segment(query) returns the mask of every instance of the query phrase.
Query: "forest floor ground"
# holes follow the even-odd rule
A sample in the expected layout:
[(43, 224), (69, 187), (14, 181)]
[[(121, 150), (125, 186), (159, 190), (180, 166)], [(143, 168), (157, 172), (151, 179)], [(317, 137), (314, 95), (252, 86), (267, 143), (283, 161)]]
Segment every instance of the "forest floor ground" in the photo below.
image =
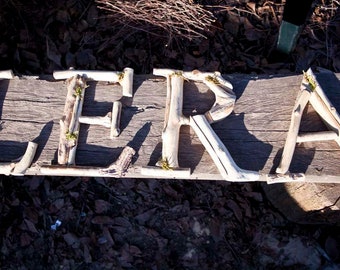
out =
[[(203, 182), (169, 180), (51, 177), (2, 177), (0, 179), (0, 227), (1, 269), (340, 269), (340, 247), (339, 228), (329, 225), (297, 224), (288, 220), (270, 204), (259, 184), (240, 184), (212, 181)], [(288, 56), (275, 54), (275, 46), (285, 1), (209, 1), (220, 7), (209, 8), (214, 13), (216, 20), (203, 37), (191, 39), (167, 33), (153, 25), (141, 30), (137, 24), (134, 28), (127, 26), (122, 16), (121, 24), (113, 23), (103, 10), (98, 9), (94, 1), (82, 0), (29, 1), (12, 0), (0, 2), (0, 23), (2, 31), (0, 38), (0, 69), (11, 69), (17, 74), (31, 75), (50, 74), (55, 70), (73, 67), (77, 69), (121, 70), (125, 67), (132, 67), (137, 74), (149, 74), (155, 67), (173, 68), (185, 70), (197, 69), (224, 73), (283, 74), (297, 74), (310, 67), (320, 67), (340, 73), (340, 14), (338, 1), (314, 1), (312, 14), (307, 20), (294, 51)]]

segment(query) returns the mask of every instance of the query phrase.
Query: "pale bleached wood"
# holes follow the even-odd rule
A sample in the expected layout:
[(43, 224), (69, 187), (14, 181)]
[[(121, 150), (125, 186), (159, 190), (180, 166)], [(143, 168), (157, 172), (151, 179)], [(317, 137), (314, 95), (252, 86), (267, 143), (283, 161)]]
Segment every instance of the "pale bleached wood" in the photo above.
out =
[(83, 115), (79, 117), (79, 122), (82, 124), (94, 125), (98, 125), (103, 126), (107, 128), (111, 128), (112, 119), (111, 115), (113, 114), (111, 113), (109, 113), (105, 116), (83, 116)]
[(215, 95), (215, 102), (212, 107), (209, 111), (205, 113), (205, 115), (210, 123), (220, 121), (227, 117), (233, 111), (236, 99), (236, 96), (232, 90), (233, 89), (232, 85), (221, 76), (221, 74), (216, 72), (213, 76), (206, 76), (203, 81), (209, 88), (209, 89), (213, 91)]
[(338, 139), (338, 135), (336, 132), (332, 131), (327, 131), (321, 132), (321, 131), (319, 132), (302, 134), (298, 136), (296, 141), (297, 143), (310, 142), (325, 141), (332, 140), (336, 140)]
[(170, 82), (171, 88), (169, 97), (170, 101), (169, 107), (166, 108), (166, 117), (164, 125), (164, 129), (162, 132), (162, 162), (167, 163), (169, 167), (174, 168), (179, 168), (178, 157), (179, 140), (180, 132), (180, 128), (183, 124), (188, 123), (188, 119), (184, 117), (182, 113), (183, 101), (183, 84), (184, 80), (181, 75), (172, 75), (170, 78)]
[(26, 150), (24, 154), (20, 159), (18, 162), (4, 163), (0, 163), (0, 172), (1, 174), (10, 175), (21, 176), (25, 175), (25, 174), (27, 170), (31, 165), (34, 158), (37, 150), (38, 144), (33, 142), (28, 142)]
[[(340, 134), (340, 118), (335, 108), (329, 100), (321, 87), (311, 69), (310, 69), (304, 74), (301, 85), (301, 91), (299, 97), (296, 102), (292, 115), (291, 122), (281, 160), (280, 164), (276, 170), (277, 173), (284, 174), (288, 172), (295, 148), (297, 142), (317, 141), (318, 140), (323, 141), (328, 139), (335, 140), (340, 146), (339, 132)], [(314, 109), (323, 120), (325, 123), (333, 132), (324, 132), (305, 134), (299, 137), (298, 135), (300, 127), (301, 118), (308, 101)]]
[(212, 129), (210, 125), (205, 116), (201, 115), (197, 115), (190, 118), (190, 125), (195, 131), (200, 140), (210, 155), (221, 174), (224, 179), (230, 181), (259, 181), (260, 177), (259, 172), (251, 171), (240, 169), (234, 161), (229, 152), (223, 143)]
[(13, 71), (11, 70), (1, 70), (0, 73), (0, 79), (13, 79), (14, 77)]
[(30, 167), (35, 156), (38, 146), (38, 144), (33, 142), (28, 142), (28, 144), (25, 152), (23, 156), (20, 161), (16, 164), (13, 170), (12, 175), (21, 176), (25, 175), (26, 170)]
[(79, 122), (83, 124), (104, 126), (102, 127), (110, 128), (110, 138), (112, 139), (115, 137), (119, 136), (120, 132), (120, 120), (121, 116), (122, 104), (120, 101), (114, 101), (112, 107), (112, 112), (109, 113), (105, 116), (85, 116), (81, 115), (79, 118)]
[(75, 157), (78, 143), (79, 129), (80, 128), (79, 117), (81, 116), (83, 104), (86, 85), (86, 82), (84, 78), (78, 75), (67, 79), (67, 93), (63, 116), (60, 122), (60, 138), (58, 152), (58, 163), (64, 165), (73, 165), (75, 162)]
[(11, 173), (15, 165), (14, 163), (0, 163), (0, 172), (1, 174), (9, 176)]
[(334, 139), (340, 147), (340, 117), (336, 109), (328, 98), (319, 84), (314, 74), (311, 69), (308, 69), (305, 76), (308, 76), (315, 84), (315, 88), (311, 95), (309, 102), (313, 107), (318, 114), (324, 121), (328, 128), (334, 131), (338, 136)]
[(113, 102), (111, 118), (112, 118), (110, 128), (110, 138), (112, 139), (115, 137), (119, 136), (120, 132), (120, 122), (121, 116), (122, 104), (120, 101), (117, 101)]
[(136, 152), (132, 147), (126, 146), (116, 161), (107, 168), (100, 171), (103, 175), (116, 175), (120, 177), (121, 176), (125, 173), (126, 173), (132, 161), (133, 156), (137, 153)]
[(288, 132), (286, 141), (282, 155), (280, 163), (275, 172), (281, 174), (285, 174), (288, 172), (289, 168), (294, 152), (296, 144), (301, 121), (304, 109), (310, 97), (311, 93), (309, 89), (302, 89), (302, 90), (297, 100), (293, 110), (291, 118), (291, 123)]
[(85, 70), (73, 70), (73, 69), (62, 71), (54, 71), (53, 76), (56, 80), (67, 79), (77, 75), (82, 76), (87, 80), (101, 81), (114, 82), (119, 83), (122, 87), (122, 92), (123, 96), (129, 97), (133, 97), (133, 78), (134, 70), (131, 68), (124, 68), (124, 71), (107, 71)]
[[(244, 169), (271, 173), (277, 167), (285, 141), (290, 122), (291, 112), (301, 84), (302, 76), (266, 77), (254, 77), (246, 75), (223, 75), (232, 84), (237, 98), (234, 112), (225, 119), (211, 126), (227, 148), (237, 165)], [(37, 138), (41, 149), (33, 165), (26, 174), (46, 174), (39, 171), (39, 165), (57, 164), (56, 153), (58, 147), (59, 129), (59, 122), (65, 103), (66, 89), (62, 81), (39, 80), (36, 78), (26, 77), (24, 78), (0, 81), (1, 107), (0, 157), (2, 162), (14, 160), (24, 153), (26, 142)], [(128, 142), (136, 146), (137, 155), (133, 163), (134, 168), (155, 164), (161, 155), (161, 135), (164, 121), (166, 92), (166, 78), (144, 75), (136, 75), (134, 81), (134, 96), (130, 103), (123, 102), (124, 109), (121, 120), (121, 135), (113, 140), (109, 139), (107, 127), (81, 125), (76, 160), (78, 166), (96, 166), (105, 168), (115, 161)], [(340, 166), (338, 162), (340, 155), (339, 147), (334, 141), (298, 144), (293, 159), (291, 172), (305, 172), (307, 183), (310, 179), (322, 181), (336, 181), (339, 177)], [(182, 127), (180, 131), (179, 154), (179, 163), (191, 169), (192, 174), (187, 179), (223, 180), (216, 166), (195, 133), (188, 127)], [(89, 86), (84, 101), (83, 114), (91, 116), (104, 115), (112, 109), (112, 101), (121, 99), (121, 86), (103, 83), (88, 82)], [(184, 100), (183, 111), (186, 116), (208, 111), (215, 102), (214, 95), (205, 84), (200, 82), (184, 81)], [(322, 122), (316, 118), (309, 122), (309, 114), (303, 118), (306, 130), (321, 126), (315, 131), (322, 131)], [(329, 85), (325, 89), (332, 99), (337, 98), (336, 89), (338, 85), (327, 78), (323, 82)], [(151, 177), (141, 175), (138, 169), (130, 170), (123, 177)], [(339, 102), (333, 105), (339, 109)]]
[[(162, 159), (156, 164), (166, 170), (169, 169), (173, 170), (179, 167), (178, 160), (179, 136), (179, 129), (184, 124), (188, 125), (191, 122), (182, 114), (183, 108), (183, 85), (184, 79), (188, 79), (198, 81), (202, 81), (214, 92), (216, 99), (212, 107), (206, 114), (212, 122), (218, 121), (226, 117), (232, 112), (236, 97), (232, 90), (232, 85), (221, 76), (219, 72), (211, 73), (205, 73), (198, 71), (186, 72), (168, 69), (154, 69), (154, 75), (159, 75), (167, 78), (167, 92), (165, 118), (164, 129), (162, 133)], [(215, 153), (216, 149), (208, 152), (212, 155), (213, 153), (213, 160), (217, 160), (220, 156)], [(151, 170), (149, 167), (147, 170), (143, 170), (142, 173), (151, 173), (154, 175), (159, 170)], [(227, 172), (219, 167), (220, 163), (216, 162), (224, 178), (226, 173)], [(209, 140), (216, 141), (216, 134), (214, 138), (205, 138), (204, 142), (209, 142)], [(209, 136), (215, 133), (208, 132), (204, 132)], [(229, 163), (229, 166), (233, 166), (235, 163)], [(231, 158), (229, 153), (226, 155)], [(221, 86), (225, 86), (224, 90)]]
[(83, 77), (87, 80), (101, 81), (114, 82), (118, 82), (121, 74), (123, 72), (115, 71), (107, 71), (87, 70), (79, 70), (69, 69), (71, 70), (54, 71), (53, 74), (54, 79), (59, 80), (64, 80), (78, 75)]
[(122, 86), (122, 92), (123, 96), (130, 97), (134, 96), (133, 95), (133, 82), (134, 70), (131, 68), (124, 68), (123, 73), (123, 78), (117, 82)]
[(141, 174), (157, 177), (161, 177), (164, 175), (170, 175), (173, 177), (185, 178), (190, 176), (190, 168), (180, 168), (178, 160), (179, 140), (181, 125), (189, 125), (189, 119), (183, 116), (183, 85), (185, 76), (183, 75), (183, 71), (180, 71), (168, 69), (154, 69), (152, 74), (166, 77), (167, 81), (167, 95), (165, 101), (166, 106), (165, 108), (164, 127), (162, 133), (162, 153), (161, 160), (155, 164), (161, 168), (146, 166), (141, 168)]

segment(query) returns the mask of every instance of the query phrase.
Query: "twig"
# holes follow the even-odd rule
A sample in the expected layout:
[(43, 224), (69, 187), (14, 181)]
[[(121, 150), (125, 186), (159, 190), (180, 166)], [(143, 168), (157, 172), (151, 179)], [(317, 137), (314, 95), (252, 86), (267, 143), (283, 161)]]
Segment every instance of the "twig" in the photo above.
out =
[(115, 1), (111, 0), (107, 1), (103, 0), (96, 0), (99, 8), (107, 11), (115, 22), (119, 22), (128, 26), (133, 26), (143, 31), (151, 25), (163, 30), (170, 35), (185, 37), (190, 39), (196, 37), (205, 37), (204, 33), (212, 23), (215, 20), (213, 14), (202, 6), (198, 4), (189, 3), (183, 0), (170, 0), (166, 1), (154, 0), (142, 0), (138, 1), (130, 0), (121, 0)]

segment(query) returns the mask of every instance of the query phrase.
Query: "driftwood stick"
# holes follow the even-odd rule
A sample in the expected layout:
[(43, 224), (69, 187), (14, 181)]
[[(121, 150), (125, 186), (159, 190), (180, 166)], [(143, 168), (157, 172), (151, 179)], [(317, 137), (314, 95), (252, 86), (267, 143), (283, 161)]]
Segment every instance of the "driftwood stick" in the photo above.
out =
[(160, 162), (165, 162), (171, 168), (179, 168), (178, 159), (179, 135), (181, 125), (189, 123), (188, 119), (184, 117), (182, 113), (183, 103), (183, 77), (175, 74), (170, 77), (170, 104), (166, 109), (166, 116), (164, 128), (162, 132), (162, 161)]
[(67, 95), (62, 119), (60, 121), (60, 136), (58, 152), (58, 163), (62, 165), (69, 164), (74, 164), (76, 150), (77, 146), (79, 131), (79, 118), (81, 114), (84, 96), (86, 85), (85, 79), (78, 75), (77, 75), (67, 80)]
[(82, 166), (73, 166), (75, 165), (67, 166), (54, 165), (52, 166), (41, 166), (39, 169), (39, 173), (42, 175), (63, 176), (75, 176), (79, 177), (98, 176), (102, 176), (102, 173), (100, 172), (103, 168), (98, 167)]
[(258, 181), (260, 176), (258, 172), (246, 170), (239, 168), (232, 158), (229, 152), (223, 143), (216, 134), (211, 127), (208, 121), (205, 116), (202, 115), (190, 116), (190, 124), (193, 129), (204, 146), (210, 155), (221, 174), (224, 179), (230, 181), (242, 182), (243, 181)]
[(77, 96), (76, 99), (72, 116), (72, 119), (69, 128), (69, 134), (72, 136), (73, 133), (76, 137), (74, 139), (74, 145), (70, 148), (69, 153), (68, 160), (68, 164), (73, 164), (75, 163), (76, 149), (77, 151), (79, 133), (80, 127), (79, 118), (81, 115), (83, 105), (83, 101), (85, 88), (86, 87), (82, 88), (82, 92), (81, 96)]
[(333, 130), (339, 134), (340, 130), (340, 117), (334, 106), (332, 104), (319, 84), (314, 74), (311, 69), (308, 69), (305, 75), (303, 80), (303, 84), (313, 84), (313, 90), (309, 101), (315, 110), (320, 116), (328, 127)]
[(75, 89), (77, 80), (79, 75), (75, 75), (77, 76), (72, 77), (66, 81), (67, 85), (67, 91), (66, 100), (64, 108), (63, 116), (60, 120), (60, 135), (58, 151), (58, 164), (63, 164), (61, 165), (67, 164), (68, 156), (68, 150), (69, 146), (67, 135), (69, 131), (69, 127), (71, 119), (73, 109), (75, 101), (74, 90)]
[(122, 87), (122, 92), (123, 96), (130, 97), (134, 96), (133, 95), (133, 80), (134, 70), (131, 68), (124, 68), (123, 73), (120, 77), (119, 83)]
[[(236, 98), (235, 94), (232, 91), (232, 85), (228, 82), (218, 73), (204, 73), (196, 70), (191, 72), (185, 72), (177, 70), (167, 69), (154, 69), (153, 73), (156, 75), (165, 76), (167, 79), (167, 93), (165, 117), (164, 128), (162, 134), (162, 159), (156, 164), (164, 169), (171, 170), (179, 168), (178, 159), (179, 135), (181, 125), (185, 124), (186, 125), (191, 124), (192, 120), (184, 117), (182, 113), (183, 101), (183, 87), (184, 79), (194, 80), (203, 82), (210, 87), (216, 96), (216, 101), (213, 107), (207, 114), (212, 122), (220, 120), (229, 115), (233, 109)], [(207, 133), (212, 135), (210, 126), (207, 121), (203, 124), (208, 123), (203, 128), (209, 127), (210, 134), (206, 129), (203, 133), (196, 123), (194, 125), (202, 140), (208, 149), (209, 141), (211, 139), (217, 142), (216, 149), (211, 148), (209, 152), (215, 160), (218, 166), (224, 166), (216, 160), (220, 158), (216, 153), (220, 146), (217, 141), (217, 136), (215, 133), (215, 138), (204, 138)], [(143, 168), (141, 172), (154, 175), (158, 174), (157, 170), (150, 168)], [(180, 175), (186, 174), (188, 172), (179, 171)], [(220, 167), (220, 171), (225, 171), (225, 169)], [(202, 117), (206, 120), (205, 116), (200, 116)], [(228, 152), (227, 155), (231, 158)]]
[(132, 147), (126, 146), (116, 161), (107, 168), (100, 170), (101, 173), (107, 175), (116, 175), (121, 176), (127, 171), (129, 166), (131, 163), (132, 159), (136, 152)]
[(307, 180), (304, 174), (302, 173), (288, 173), (286, 174), (275, 174), (261, 175), (261, 178), (265, 177), (265, 181), (267, 181), (267, 184), (286, 183), (297, 182), (308, 182), (305, 180)]
[(182, 168), (170, 169), (166, 170), (158, 167), (152, 166), (145, 166), (141, 168), (141, 175), (154, 176), (162, 178), (171, 178), (188, 179), (190, 176), (191, 172), (190, 168)]
[(4, 70), (0, 71), (0, 79), (12, 79), (14, 78), (14, 74), (13, 74), (12, 70)]
[(314, 93), (313, 91), (309, 100), (310, 104), (312, 105), (314, 109), (319, 115), (322, 119), (328, 128), (338, 133), (339, 133), (340, 129), (340, 120), (334, 107), (330, 108), (328, 104), (324, 102), (324, 101), (321, 97), (318, 92), (314, 91)]
[(110, 129), (111, 127), (110, 134), (110, 138), (112, 139), (115, 137), (119, 136), (120, 132), (120, 120), (121, 116), (122, 104), (120, 101), (114, 101), (113, 104), (111, 118), (111, 122)]
[(292, 113), (290, 125), (285, 143), (283, 152), (280, 163), (275, 172), (281, 174), (285, 174), (288, 172), (289, 168), (294, 152), (296, 145), (300, 124), (304, 109), (307, 104), (311, 94), (310, 90), (307, 88), (303, 88), (300, 92), (296, 102)]
[(33, 142), (29, 142), (25, 153), (21, 159), (15, 166), (13, 171), (11, 174), (13, 175), (20, 176), (24, 175), (26, 171), (31, 165), (37, 150), (38, 144)]
[(216, 98), (215, 103), (209, 111), (205, 113), (205, 115), (210, 123), (219, 121), (225, 118), (233, 111), (236, 99), (236, 96), (232, 90), (232, 86), (228, 87), (225, 85), (228, 85), (222, 76), (217, 74), (213, 77), (208, 75), (203, 81), (214, 93)]
[[(304, 74), (301, 86), (301, 91), (294, 108), (291, 119), (291, 123), (289, 129), (280, 164), (276, 171), (278, 173), (283, 174), (287, 174), (294, 152), (296, 143), (299, 142), (315, 141), (334, 140), (340, 145), (340, 139), (339, 135), (340, 131), (340, 118), (337, 112), (318, 83), (316, 78), (311, 69), (310, 69)], [(298, 134), (303, 111), (308, 101), (330, 129), (331, 131), (312, 133), (307, 133), (299, 136)]]
[(98, 125), (106, 127), (106, 128), (110, 128), (110, 138), (112, 139), (115, 137), (119, 136), (120, 132), (120, 120), (121, 116), (122, 104), (120, 101), (115, 101), (114, 103), (113, 101), (112, 111), (105, 116), (80, 116), (79, 119), (79, 123), (93, 125)]
[(228, 89), (233, 89), (233, 87), (231, 83), (222, 77), (220, 72), (202, 72), (198, 70), (189, 71), (185, 71), (172, 69), (159, 69), (155, 68), (154, 70), (153, 68), (153, 74), (159, 76), (163, 76), (165, 77), (170, 76), (174, 74), (179, 74), (184, 77), (185, 80), (199, 81), (203, 82), (209, 77), (217, 78), (218, 79), (220, 84), (221, 84)]
[(81, 124), (96, 125), (105, 126), (103, 127), (110, 128), (111, 126), (112, 118), (111, 114), (113, 113), (109, 112), (106, 116), (81, 116), (79, 117), (79, 121)]
[(321, 141), (336, 140), (340, 137), (339, 136), (336, 132), (332, 131), (321, 131), (323, 132), (319, 132), (307, 133), (298, 135), (296, 143), (310, 142)]
[(127, 172), (130, 165), (133, 157), (135, 154), (135, 150), (128, 146), (126, 146), (116, 161), (107, 168), (98, 167), (82, 166), (41, 166), (39, 169), (39, 173), (42, 175), (68, 176), (99, 176), (120, 177), (124, 175)]
[(122, 71), (101, 71), (79, 70), (73, 70), (57, 71), (53, 72), (53, 77), (57, 80), (70, 78), (74, 76), (79, 75), (83, 77), (87, 80), (101, 81), (105, 81), (119, 83), (122, 87), (122, 92), (123, 96), (132, 97), (133, 95), (133, 78), (134, 70), (131, 68), (126, 68)]
[(77, 70), (69, 69), (71, 70), (58, 71), (54, 71), (53, 74), (54, 79), (58, 80), (62, 80), (70, 78), (78, 75), (84, 77), (86, 80), (91, 81), (101, 81), (114, 82), (118, 82), (121, 74), (123, 72), (113, 71), (103, 71), (83, 70)]
[(25, 175), (26, 170), (30, 167), (35, 156), (38, 145), (38, 144), (29, 141), (25, 152), (19, 162), (15, 163), (16, 162), (6, 163), (0, 163), (0, 174), (9, 175), (21, 176)]
[(183, 87), (184, 79), (181, 71), (166, 69), (154, 69), (154, 75), (159, 75), (167, 77), (167, 92), (165, 114), (164, 127), (162, 133), (162, 156), (160, 160), (156, 165), (161, 168), (151, 167), (143, 167), (140, 174), (156, 176), (171, 175), (174, 177), (175, 174), (184, 178), (190, 175), (190, 169), (181, 169), (179, 166), (178, 157), (180, 129), (182, 125), (189, 125), (189, 119), (183, 116), (182, 110), (183, 106)]
[[(195, 70), (190, 72), (186, 72), (178, 70), (168, 69), (154, 69), (153, 72), (154, 75), (164, 76), (168, 78), (168, 83), (170, 77), (177, 74), (188, 80), (200, 81), (206, 84), (214, 93), (216, 97), (216, 101), (210, 110), (206, 114), (207, 119), (208, 117), (209, 122), (214, 122), (219, 121), (223, 119), (229, 115), (233, 110), (236, 99), (236, 96), (233, 91), (233, 87), (231, 83), (224, 79), (219, 72), (200, 72), (199, 70)], [(169, 88), (169, 82), (167, 87)]]
[(14, 166), (15, 168), (15, 163), (10, 163), (6, 162), (8, 163), (0, 163), (0, 174), (1, 174), (9, 176), (13, 170)]

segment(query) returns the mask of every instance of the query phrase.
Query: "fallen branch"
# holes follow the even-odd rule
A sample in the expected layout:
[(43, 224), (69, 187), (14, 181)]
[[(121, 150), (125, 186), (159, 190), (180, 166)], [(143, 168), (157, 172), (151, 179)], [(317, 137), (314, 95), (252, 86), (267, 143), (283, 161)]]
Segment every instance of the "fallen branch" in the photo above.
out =
[(98, 167), (82, 166), (59, 166), (55, 165), (51, 166), (43, 166), (39, 167), (39, 174), (44, 175), (67, 176), (98, 176), (117, 177), (121, 177), (128, 171), (128, 167), (130, 166), (132, 159), (135, 154), (135, 150), (128, 146), (126, 146), (116, 161), (107, 168)]
[(10, 175), (21, 176), (25, 175), (26, 170), (30, 167), (35, 156), (37, 150), (38, 144), (29, 141), (25, 152), (19, 162), (15, 163), (14, 162), (8, 163), (0, 163), (0, 174)]
[(260, 176), (258, 172), (245, 170), (239, 168), (232, 158), (229, 152), (223, 143), (216, 134), (211, 127), (208, 121), (205, 116), (202, 115), (190, 116), (190, 125), (193, 129), (198, 137), (213, 160), (219, 171), (224, 179), (230, 181), (258, 181)]
[(65, 165), (75, 164), (75, 158), (78, 140), (79, 130), (80, 125), (79, 120), (82, 110), (84, 95), (86, 86), (86, 82), (84, 78), (78, 75), (77, 75), (67, 80), (67, 88), (68, 90), (65, 105), (63, 117), (60, 121), (60, 136), (58, 152), (58, 164)]
[(53, 72), (53, 77), (57, 80), (63, 79), (67, 79), (77, 75), (81, 76), (88, 81), (92, 80), (97, 81), (104, 81), (118, 83), (122, 86), (122, 92), (123, 96), (129, 97), (133, 97), (133, 78), (134, 70), (131, 68), (124, 68), (124, 71), (101, 71), (79, 70), (71, 70), (73, 69), (62, 71), (57, 71)]

